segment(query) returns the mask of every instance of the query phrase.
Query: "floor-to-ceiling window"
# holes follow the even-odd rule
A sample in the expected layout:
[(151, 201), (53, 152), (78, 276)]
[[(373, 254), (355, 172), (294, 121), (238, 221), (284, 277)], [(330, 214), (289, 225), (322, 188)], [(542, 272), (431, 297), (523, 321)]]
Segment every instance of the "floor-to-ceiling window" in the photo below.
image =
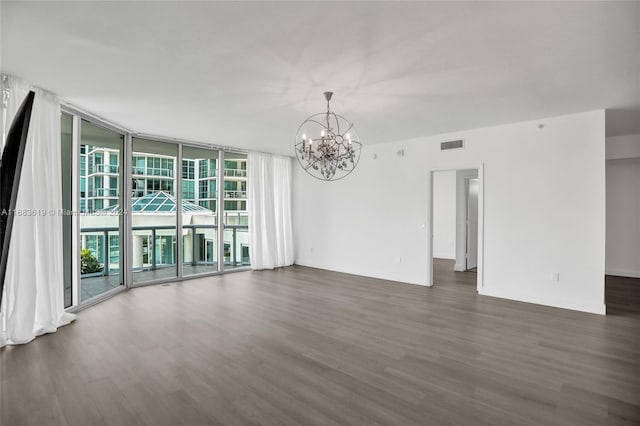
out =
[(176, 191), (178, 181), (177, 177), (178, 145), (137, 138), (133, 138), (132, 149), (134, 161), (132, 169), (133, 193), (131, 205), (132, 227), (132, 243), (131, 247), (133, 276), (133, 283), (138, 283), (177, 277), (177, 215), (179, 210)]
[(182, 183), (183, 187), (182, 202), (183, 275), (186, 276), (219, 271), (218, 250), (217, 169), (217, 163), (219, 154), (217, 150), (206, 149), (184, 146), (182, 154)]
[(64, 215), (64, 285), (65, 307), (71, 307), (91, 303), (126, 287), (234, 270), (249, 266), (248, 246), (247, 177), (247, 155), (192, 144), (159, 139), (134, 137), (117, 127), (66, 109), (61, 118), (62, 186)]
[(80, 212), (79, 218), (80, 234), (80, 302), (86, 301), (123, 285), (121, 241), (122, 241), (121, 214), (117, 207), (122, 203), (122, 180), (123, 172), (121, 166), (123, 158), (124, 135), (102, 127), (83, 119), (80, 124), (80, 180), (79, 184)]
[(247, 193), (247, 158), (246, 154), (231, 153), (225, 152), (224, 157), (223, 203), (224, 231), (224, 261), (226, 270), (249, 265), (248, 226)]

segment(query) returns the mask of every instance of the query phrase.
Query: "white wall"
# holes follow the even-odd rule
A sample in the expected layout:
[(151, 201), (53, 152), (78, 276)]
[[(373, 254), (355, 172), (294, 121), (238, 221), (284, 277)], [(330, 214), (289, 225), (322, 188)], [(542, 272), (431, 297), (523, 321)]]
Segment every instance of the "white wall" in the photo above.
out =
[(607, 208), (606, 255), (606, 274), (640, 278), (640, 158), (625, 158), (606, 161), (606, 204)]
[(606, 159), (609, 160), (627, 158), (635, 158), (640, 157), (640, 134), (633, 134), (627, 135), (606, 138)]
[(433, 180), (433, 257), (445, 259), (456, 259), (456, 170), (450, 171), (442, 171), (434, 173)]
[[(354, 173), (342, 181), (324, 182), (314, 179), (297, 167), (294, 179), (294, 216), (298, 264), (416, 284), (430, 285), (431, 267), (427, 225), (430, 208), (431, 170), (475, 168), (484, 163), (484, 261), (482, 294), (604, 314), (605, 204), (605, 133), (604, 110), (571, 115), (365, 147), (360, 164)], [(440, 152), (439, 142), (464, 137), (466, 146), (464, 150)], [(560, 282), (552, 282), (551, 275), (559, 272)], [(406, 151), (402, 158), (396, 154), (401, 147)], [(360, 129), (363, 135), (376, 129)]]

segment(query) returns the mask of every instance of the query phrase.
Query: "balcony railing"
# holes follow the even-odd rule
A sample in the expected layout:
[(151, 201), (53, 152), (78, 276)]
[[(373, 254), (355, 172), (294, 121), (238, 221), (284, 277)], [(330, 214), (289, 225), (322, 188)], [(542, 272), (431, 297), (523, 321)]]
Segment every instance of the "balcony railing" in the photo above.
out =
[[(160, 176), (173, 177), (173, 169), (168, 169), (158, 168), (142, 167), (132, 166), (132, 174), (137, 175)], [(247, 171), (243, 169), (224, 169), (224, 177), (247, 177)], [(217, 172), (214, 168), (213, 170), (203, 171), (202, 170), (198, 173), (199, 179), (209, 178), (213, 178), (217, 176)], [(111, 173), (118, 173), (117, 172), (109, 172)]]
[[(225, 225), (223, 229), (225, 233), (225, 247), (223, 247), (224, 254), (223, 255), (225, 265), (236, 266), (249, 265), (249, 258), (242, 255), (242, 244), (238, 245), (238, 237), (248, 232), (248, 225)], [(213, 230), (213, 236), (217, 235), (218, 225), (183, 225), (183, 230), (189, 230), (191, 246), (191, 254), (190, 259), (186, 259), (186, 253), (183, 257), (183, 263), (189, 263), (193, 265), (204, 264), (217, 264), (217, 257), (215, 256), (210, 260), (205, 246), (200, 246), (201, 241), (195, 235), (206, 235), (207, 230)], [(205, 245), (207, 241), (213, 242), (214, 247), (217, 243), (217, 238), (205, 239)], [(226, 241), (228, 236), (231, 241)], [(246, 247), (248, 247), (248, 238), (247, 241)]]
[(101, 164), (94, 164), (89, 169), (89, 174), (99, 173), (118, 174), (119, 172), (119, 166), (115, 165)]
[(87, 192), (89, 198), (90, 197), (118, 197), (118, 189), (116, 188), (97, 188)]
[[(189, 231), (183, 237), (183, 264), (200, 265), (206, 265), (217, 264), (217, 249), (217, 238), (196, 238), (196, 235), (206, 235), (207, 231), (212, 231), (213, 236), (217, 235), (218, 225), (183, 225), (182, 229)], [(224, 225), (223, 229), (225, 233), (224, 261), (225, 265), (234, 266), (249, 265), (249, 259), (243, 254), (243, 248), (248, 247), (248, 240), (246, 236), (248, 229), (248, 225)], [(175, 226), (168, 225), (164, 226), (133, 226), (132, 230), (136, 236), (146, 236), (151, 238), (147, 250), (148, 260), (140, 266), (133, 268), (137, 271), (142, 270), (154, 270), (174, 266), (176, 263), (163, 263), (161, 259), (157, 259), (156, 245), (160, 243), (159, 237), (165, 236), (160, 231), (173, 231), (170, 235), (175, 239)], [(109, 236), (120, 235), (119, 227), (86, 227), (81, 229), (81, 236), (96, 235), (100, 238), (98, 245), (102, 247), (102, 257), (98, 260), (104, 268), (99, 275), (109, 276), (111, 267), (109, 260), (110, 246), (104, 242), (109, 242)], [(213, 241), (214, 252), (210, 257), (206, 247), (206, 241)], [(184, 252), (188, 243), (191, 251), (189, 256)], [(238, 239), (242, 236), (241, 240), (247, 240), (244, 244)], [(189, 241), (184, 237), (190, 236)], [(200, 246), (203, 241), (205, 246)], [(93, 276), (98, 274), (89, 274)]]
[(144, 167), (138, 167), (134, 166), (132, 169), (132, 175), (158, 176), (169, 177), (173, 177), (173, 170), (171, 169)]
[(224, 198), (227, 199), (243, 199), (247, 198), (247, 191), (235, 191), (232, 190), (228, 191), (224, 191)]
[(233, 177), (246, 177), (247, 173), (246, 169), (231, 169), (225, 168), (224, 171), (224, 176)]
[(217, 176), (217, 171), (216, 169), (212, 169), (207, 171), (203, 170), (200, 170), (199, 173), (199, 178), (202, 179), (206, 178), (215, 177)]
[(171, 169), (159, 168), (155, 168), (147, 167), (146, 171), (147, 175), (154, 176), (158, 176), (173, 177), (173, 170)]

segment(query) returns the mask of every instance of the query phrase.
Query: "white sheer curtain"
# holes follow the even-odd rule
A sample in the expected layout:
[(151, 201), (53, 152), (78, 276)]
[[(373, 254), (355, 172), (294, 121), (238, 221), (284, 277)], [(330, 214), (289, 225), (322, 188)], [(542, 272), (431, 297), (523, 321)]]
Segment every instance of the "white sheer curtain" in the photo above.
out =
[(6, 107), (6, 134), (16, 112), (29, 90), (34, 90), (36, 94), (32, 113), (15, 211), (23, 213), (14, 217), (3, 300), (1, 309), (0, 334), (0, 348), (6, 344), (24, 344), (41, 334), (53, 332), (59, 327), (73, 321), (75, 316), (64, 312), (63, 284), (62, 219), (59, 213), (62, 207), (60, 156), (60, 104), (58, 99), (47, 93), (29, 86), (17, 79), (10, 77), (2, 81), (8, 90), (9, 97)]
[(249, 253), (252, 269), (271, 269), (278, 267), (293, 265), (294, 260), (291, 196), (292, 188), (292, 179), (291, 158), (260, 153), (249, 152), (248, 158)]

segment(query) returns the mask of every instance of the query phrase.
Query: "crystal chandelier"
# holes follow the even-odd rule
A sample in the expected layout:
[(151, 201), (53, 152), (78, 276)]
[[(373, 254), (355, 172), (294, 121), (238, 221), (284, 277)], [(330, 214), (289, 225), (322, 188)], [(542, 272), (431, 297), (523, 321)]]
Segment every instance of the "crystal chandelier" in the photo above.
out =
[(304, 170), (312, 176), (321, 180), (329, 181), (342, 179), (354, 170), (358, 163), (362, 145), (359, 140), (353, 124), (341, 116), (330, 111), (329, 105), (333, 92), (323, 92), (327, 103), (327, 112), (315, 114), (306, 119), (298, 128), (295, 139), (295, 148), (297, 159)]

